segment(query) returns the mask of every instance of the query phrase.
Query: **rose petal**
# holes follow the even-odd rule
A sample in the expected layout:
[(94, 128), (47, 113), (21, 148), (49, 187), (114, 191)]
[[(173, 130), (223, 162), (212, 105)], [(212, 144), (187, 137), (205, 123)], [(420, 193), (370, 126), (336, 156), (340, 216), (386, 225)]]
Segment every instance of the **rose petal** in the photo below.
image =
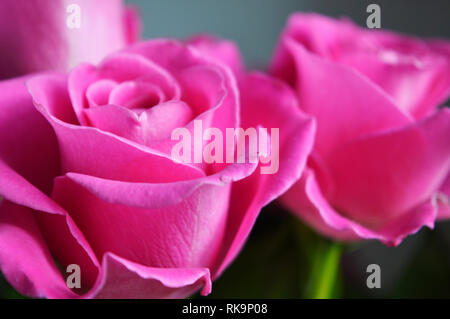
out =
[[(312, 14), (293, 13), (288, 20), (281, 36), (274, 55), (270, 69), (271, 73), (294, 86), (296, 82), (296, 74), (295, 61), (286, 43), (288, 39), (292, 40), (305, 47), (305, 49), (320, 56), (330, 59), (334, 56), (336, 47), (340, 44), (340, 39), (354, 36), (356, 31), (350, 21), (343, 19), (336, 21), (322, 15), (311, 13)], [(339, 29), (335, 26), (339, 23)]]
[(391, 246), (396, 246), (408, 235), (416, 233), (421, 227), (426, 226), (433, 229), (437, 212), (434, 205), (432, 205), (430, 200), (418, 205), (397, 218), (392, 220), (387, 224), (377, 229), (368, 228), (341, 215), (332, 208), (322, 193), (312, 170), (307, 169), (299, 182), (286, 193), (282, 197), (282, 202), (290, 209), (320, 233), (335, 239), (346, 240), (356, 240), (360, 238), (367, 239), (377, 239)]
[[(139, 190), (146, 185), (135, 185), (128, 183), (127, 188), (117, 183), (111, 182), (119, 188), (114, 192), (108, 193), (109, 202), (98, 197), (67, 176), (59, 178), (55, 181), (55, 190), (53, 195), (54, 199), (70, 212), (75, 221), (92, 245), (96, 254), (100, 259), (106, 252), (112, 252), (131, 261), (151, 267), (187, 268), (210, 267), (214, 261), (222, 242), (228, 210), (229, 193), (231, 188), (229, 184), (220, 186), (204, 184), (202, 187), (198, 187), (176, 204), (168, 203), (163, 208), (154, 208), (160, 200), (158, 193), (148, 193), (146, 198), (139, 197)], [(140, 207), (120, 205), (126, 198), (140, 199)], [(97, 181), (78, 175), (78, 178), (83, 178), (93, 185)], [(109, 181), (101, 181), (96, 183), (97, 187)], [(105, 192), (105, 189), (97, 188), (97, 192)], [(122, 193), (116, 191), (120, 189)]]
[(377, 32), (360, 32), (359, 38), (346, 39), (347, 43), (334, 58), (338, 62), (349, 66), (357, 70), (366, 76), (372, 81), (378, 85), (394, 99), (397, 105), (406, 110), (416, 118), (421, 118), (433, 111), (450, 96), (450, 56), (439, 54), (425, 41), (411, 37), (401, 36), (387, 31)]
[(136, 113), (124, 107), (115, 105), (105, 105), (86, 109), (85, 108), (84, 113), (90, 126), (97, 128), (103, 131), (112, 133), (135, 142), (143, 144), (144, 139), (142, 126)]
[(211, 290), (211, 281), (209, 270), (205, 268), (158, 268), (146, 267), (117, 256), (111, 253), (107, 253), (104, 257), (103, 262), (103, 276), (97, 286), (90, 292), (89, 296), (100, 299), (129, 298), (135, 299), (140, 298), (153, 299), (172, 298), (184, 298), (199, 290), (203, 286), (201, 293), (203, 295), (209, 294)]
[(185, 126), (192, 118), (192, 111), (184, 102), (178, 101), (171, 101), (159, 104), (147, 110), (143, 111), (139, 114), (133, 111), (120, 106), (112, 105), (108, 105), (87, 109), (84, 111), (88, 119), (91, 126), (98, 128), (144, 145), (151, 146), (157, 142), (164, 140), (170, 139), (172, 131), (177, 128)]
[(109, 104), (115, 104), (113, 105), (123, 106), (127, 108), (134, 109), (139, 108), (144, 109), (152, 107), (164, 101), (165, 99), (165, 95), (161, 88), (151, 83), (147, 83), (139, 81), (125, 81), (120, 84), (112, 90), (108, 100)]
[[(75, 263), (83, 266), (83, 283), (90, 286), (95, 278), (98, 263), (89, 245), (82, 234), (69, 215), (59, 205), (29, 183), (22, 177), (8, 167), (0, 159), (0, 194), (7, 200), (15, 204), (23, 206), (43, 213), (35, 219), (39, 222), (39, 226), (47, 230), (44, 234), (46, 239), (53, 239), (48, 241), (51, 248), (56, 257), (60, 259), (61, 264), (65, 265)], [(49, 225), (53, 226), (45, 228)]]
[(203, 53), (214, 58), (218, 61), (222, 63), (231, 68), (232, 72), (239, 77), (244, 74), (245, 70), (242, 57), (240, 52), (236, 44), (231, 41), (224, 40), (208, 35), (201, 35), (195, 36), (185, 42), (199, 50)]
[(348, 217), (367, 225), (381, 226), (430, 198), (443, 182), (450, 170), (450, 110), (443, 109), (431, 117), (399, 130), (368, 137), (340, 147), (326, 160), (335, 185), (335, 191), (329, 201), (340, 211)]
[(35, 297), (64, 298), (73, 298), (77, 296), (67, 286), (61, 274), (56, 267), (49, 251), (35, 220), (35, 214), (28, 208), (14, 204), (5, 200), (0, 205), (0, 265), (2, 272), (13, 287), (23, 295)]
[(141, 113), (138, 119), (144, 124), (145, 139), (143, 143), (150, 146), (155, 143), (155, 142), (171, 138), (171, 135), (174, 129), (186, 126), (193, 118), (192, 108), (182, 101), (169, 101), (157, 105)]
[(108, 104), (109, 97), (112, 90), (119, 84), (112, 80), (104, 79), (106, 80), (100, 80), (91, 84), (86, 91), (86, 97), (89, 107), (101, 106)]
[(296, 62), (297, 74), (297, 91), (302, 109), (316, 118), (318, 127), (316, 137), (315, 148), (324, 158), (336, 147), (366, 135), (381, 131), (394, 129), (412, 123), (411, 119), (408, 114), (404, 113), (392, 102), (388, 96), (362, 76), (348, 68), (323, 59), (307, 52), (301, 45), (290, 40), (286, 43)]
[[(73, 173), (69, 173), (65, 176), (73, 181), (81, 185), (101, 199), (108, 202), (134, 207), (149, 208), (161, 208), (172, 205), (176, 205), (191, 195), (195, 191), (204, 186), (224, 186), (232, 182), (243, 179), (252, 174), (256, 168), (256, 163), (244, 163), (229, 165), (223, 170), (215, 174), (200, 178), (168, 183), (132, 183), (120, 181), (109, 180), (87, 175)], [(134, 196), (121, 196), (125, 193), (132, 193)]]
[(57, 142), (53, 131), (51, 127), (42, 116), (34, 108), (30, 94), (28, 92), (24, 83), (30, 77), (24, 77), (0, 82), (0, 159), (34, 185), (46, 193), (50, 193), (52, 184), (53, 177), (57, 175), (59, 171), (58, 148)]

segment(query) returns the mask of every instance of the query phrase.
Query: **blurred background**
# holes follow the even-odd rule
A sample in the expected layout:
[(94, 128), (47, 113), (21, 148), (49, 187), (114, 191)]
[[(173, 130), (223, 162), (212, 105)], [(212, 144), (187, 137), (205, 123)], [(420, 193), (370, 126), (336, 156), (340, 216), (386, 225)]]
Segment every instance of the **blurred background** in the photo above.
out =
[[(381, 28), (424, 37), (450, 38), (450, 0), (380, 0), (376, 1), (354, 0), (193, 0), (186, 1), (174, 0), (126, 0), (138, 7), (143, 19), (143, 38), (168, 37), (186, 37), (199, 33), (209, 33), (235, 41), (241, 49), (247, 65), (252, 68), (264, 68), (271, 56), (278, 36), (282, 29), (289, 14), (295, 11), (314, 12), (336, 17), (346, 16), (364, 27), (368, 14), (365, 10), (370, 3), (381, 5)], [(450, 222), (437, 223), (435, 230), (422, 229), (417, 235), (409, 237), (397, 248), (389, 248), (373, 240), (344, 246), (337, 277), (332, 296), (342, 298), (365, 298), (369, 297), (388, 298), (450, 298)], [(208, 298), (288, 298), (309, 297), (308, 290), (315, 265), (314, 260), (315, 253), (327, 243), (274, 202), (263, 210), (247, 243), (237, 259), (213, 285), (213, 292)], [(378, 264), (381, 268), (381, 289), (369, 289), (366, 284), (367, 275), (366, 269), (369, 264)], [(0, 298), (21, 298), (0, 276)]]
[(295, 11), (316, 12), (335, 17), (346, 16), (362, 26), (366, 26), (367, 13), (366, 9), (369, 4), (375, 3), (381, 6), (381, 18), (382, 28), (394, 30), (420, 36), (450, 38), (450, 0), (339, 0), (225, 0), (191, 0), (187, 1), (173, 0), (126, 0), (129, 4), (134, 4), (141, 9), (143, 20), (145, 38), (164, 37), (186, 37), (198, 33), (211, 33), (235, 41), (242, 50), (247, 65), (254, 67), (265, 65), (269, 60), (278, 36), (282, 29), (289, 14)]

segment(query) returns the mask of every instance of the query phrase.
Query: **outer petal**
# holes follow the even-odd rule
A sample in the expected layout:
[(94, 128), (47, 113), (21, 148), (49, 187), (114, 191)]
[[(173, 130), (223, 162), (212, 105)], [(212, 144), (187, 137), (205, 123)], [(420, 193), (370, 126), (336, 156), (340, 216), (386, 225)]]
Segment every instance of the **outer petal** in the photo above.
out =
[[(32, 104), (31, 97), (27, 91), (24, 82), (27, 78), (21, 78), (0, 83), (2, 110), (0, 120), (2, 131), (0, 137), (0, 195), (4, 197), (5, 205), (4, 214), (15, 214), (15, 206), (24, 205), (20, 210), (46, 212), (42, 213), (34, 212), (32, 219), (33, 224), (37, 223), (37, 227), (41, 228), (45, 227), (45, 221), (49, 220), (53, 226), (43, 237), (48, 244), (53, 255), (57, 257), (63, 266), (72, 263), (83, 265), (82, 275), (82, 282), (84, 286), (92, 285), (96, 275), (95, 257), (76, 226), (64, 210), (57, 204), (45, 195), (51, 192), (54, 177), (59, 173), (59, 154), (57, 142), (52, 128)], [(50, 94), (50, 100), (55, 105), (61, 97), (57, 94)], [(25, 266), (23, 276), (34, 276), (34, 274), (28, 274), (29, 268)], [(48, 235), (58, 235), (58, 240), (49, 240)], [(45, 287), (37, 287), (40, 293), (47, 291)], [(39, 258), (31, 254), (27, 260), (31, 263), (30, 259)], [(60, 249), (59, 245), (65, 245), (65, 249)], [(31, 252), (23, 251), (24, 256)], [(19, 276), (20, 269), (14, 275)], [(11, 267), (5, 264), (2, 268)], [(26, 293), (34, 294), (33, 290)], [(27, 223), (22, 227), (29, 227)], [(35, 244), (42, 246), (42, 242)], [(53, 296), (50, 290), (48, 295)], [(5, 206), (10, 201), (11, 205)], [(9, 258), (14, 259), (14, 254)], [(38, 240), (35, 234), (34, 239)]]
[(236, 44), (231, 41), (226, 40), (218, 39), (212, 36), (206, 35), (199, 35), (187, 40), (188, 44), (193, 46), (205, 54), (212, 57), (230, 67), (234, 74), (239, 77), (245, 72), (245, 68), (243, 62), (241, 54)]
[(331, 62), (307, 52), (302, 46), (289, 39), (286, 44), (295, 60), (297, 71), (296, 87), (302, 109), (316, 118), (318, 126), (315, 148), (324, 158), (337, 146), (351, 141), (363, 136), (384, 130), (396, 128), (412, 123), (412, 119), (398, 108), (388, 96), (362, 76), (349, 68)]
[(13, 287), (24, 295), (36, 297), (63, 298), (73, 298), (77, 295), (68, 288), (61, 274), (56, 267), (54, 263), (45, 241), (41, 234), (35, 219), (35, 215), (31, 209), (11, 203), (5, 200), (0, 205), (0, 265), (3, 273)]
[(293, 13), (289, 18), (278, 43), (270, 68), (271, 73), (278, 77), (283, 79), (292, 85), (296, 83), (296, 75), (295, 62), (288, 46), (286, 45), (288, 40), (293, 41), (301, 45), (310, 52), (329, 59), (333, 57), (335, 48), (340, 44), (340, 39), (343, 37), (353, 38), (358, 32), (351, 23), (345, 20), (336, 21), (325, 16), (314, 14)]
[[(11, 284), (22, 294), (34, 297), (65, 298), (183, 298), (190, 295), (202, 287), (202, 294), (207, 295), (211, 290), (211, 281), (208, 269), (182, 268), (151, 268), (140, 265), (108, 253), (104, 256), (100, 273), (93, 288), (85, 294), (81, 296), (68, 289), (64, 279), (54, 262), (46, 243), (40, 232), (38, 224), (35, 219), (37, 214), (28, 208), (14, 204), (4, 200), (0, 206), (0, 265), (3, 273)], [(86, 273), (85, 265), (80, 264), (82, 272), (82, 281)], [(64, 241), (64, 237), (60, 234), (51, 240)], [(72, 263), (79, 263), (77, 259), (72, 259)], [(66, 251), (74, 252), (66, 246)]]
[(364, 224), (374, 227), (380, 227), (425, 201), (430, 199), (444, 181), (450, 171), (450, 110), (443, 109), (434, 115), (415, 124), (397, 131), (373, 136), (345, 145), (336, 150), (327, 160), (335, 187), (334, 193), (329, 199), (332, 204), (345, 215)]
[[(127, 206), (143, 208), (162, 208), (178, 204), (190, 196), (199, 189), (205, 186), (225, 186), (231, 182), (238, 181), (247, 177), (255, 171), (257, 164), (254, 163), (231, 164), (219, 172), (215, 174), (200, 178), (183, 181), (179, 181), (168, 183), (133, 183), (104, 179), (96, 177), (74, 173), (68, 173), (66, 177), (82, 186), (101, 199), (108, 202), (121, 204)], [(127, 193), (133, 196), (122, 196)]]
[(103, 298), (134, 298), (158, 299), (167, 298), (184, 298), (192, 294), (202, 288), (201, 294), (206, 295), (210, 293), (211, 289), (211, 281), (209, 270), (205, 268), (157, 268), (147, 267), (134, 263), (110, 253), (106, 253), (103, 259), (102, 268), (102, 276), (98, 283), (86, 297)]
[[(66, 208), (92, 244), (99, 258), (105, 253), (109, 251), (134, 262), (153, 267), (211, 267), (221, 246), (225, 223), (228, 213), (229, 197), (231, 186), (231, 178), (240, 179), (251, 173), (257, 165), (237, 164), (234, 173), (231, 166), (220, 176), (212, 176), (190, 181), (159, 184), (115, 182), (78, 174), (69, 174), (65, 177), (56, 179), (54, 198)], [(107, 220), (107, 228), (102, 226)]]
[[(98, 262), (89, 245), (73, 220), (59, 205), (44, 194), (11, 169), (0, 160), (0, 194), (4, 197), (6, 202), (10, 201), (16, 205), (21, 205), (29, 209), (41, 212), (43, 214), (37, 214), (36, 220), (52, 253), (63, 266), (74, 263), (82, 266), (82, 281), (83, 287), (90, 287), (95, 280), (97, 273), (97, 268)], [(13, 214), (14, 208), (12, 206), (11, 213), (9, 208), (5, 210), (5, 214)]]
[[(13, 171), (9, 170), (9, 176), (1, 176), (3, 181), (9, 181), (9, 184), (0, 183), (8, 190), (20, 189), (20, 195), (17, 199), (3, 190), (0, 192), (8, 199), (19, 200), (19, 203), (47, 213), (38, 214), (25, 207), (16, 205), (6, 200), (0, 205), (0, 266), (10, 282), (22, 293), (27, 295), (54, 298), (68, 298), (79, 297), (66, 289), (65, 283), (62, 277), (55, 268), (54, 263), (46, 257), (48, 244), (51, 248), (51, 253), (64, 267), (69, 264), (74, 263), (81, 266), (83, 291), (78, 292), (83, 293), (96, 282), (95, 286), (88, 292), (80, 297), (86, 298), (97, 297), (147, 298), (152, 297), (162, 298), (167, 297), (184, 297), (196, 291), (203, 285), (203, 294), (208, 294), (211, 288), (208, 269), (190, 269), (179, 268), (175, 269), (151, 268), (138, 265), (117, 257), (111, 270), (107, 270), (109, 261), (104, 260), (98, 278), (96, 272), (91, 266), (98, 267), (97, 259), (91, 250), (89, 245), (72, 220), (57, 204), (35, 189)], [(116, 283), (130, 279), (133, 284), (132, 289), (116, 290)], [(130, 214), (122, 219), (129, 222)], [(39, 229), (45, 234), (46, 244), (42, 236)], [(48, 268), (44, 277), (41, 271)], [(174, 223), (162, 233), (168, 232)], [(33, 236), (28, 241), (24, 236)], [(76, 209), (72, 213), (78, 218)], [(204, 231), (208, 231), (207, 227), (200, 227)], [(83, 202), (83, 197), (79, 197), (79, 202)], [(143, 282), (143, 278), (152, 280)], [(119, 197), (124, 199), (124, 192)], [(132, 271), (135, 275), (125, 273)], [(102, 224), (109, 219), (101, 220)], [(5, 243), (5, 247), (1, 247), (1, 243)], [(220, 235), (216, 234), (219, 242)], [(24, 231), (24, 235), (19, 234)], [(127, 230), (126, 226), (123, 231)]]
[[(91, 62), (96, 63), (109, 53), (119, 49), (137, 38), (136, 34), (139, 30), (135, 12), (126, 11), (122, 0), (101, 0), (97, 1), (83, 0), (65, 0), (51, 1), (29, 0), (4, 0), (0, 5), (0, 35), (2, 51), (0, 55), (0, 78), (7, 78), (38, 71), (51, 70), (59, 70), (64, 71), (81, 62)], [(69, 5), (78, 5), (80, 9), (80, 28), (69, 28), (67, 24), (74, 12), (68, 11)]]
[(26, 88), (25, 82), (29, 77), (25, 77), (16, 79), (0, 82), (0, 159), (38, 188), (48, 193), (50, 192), (53, 178), (58, 174), (59, 168), (59, 159), (57, 142), (53, 131), (51, 127), (33, 105), (31, 97)]
[(388, 31), (375, 32), (358, 30), (360, 35), (356, 38), (348, 38), (335, 55), (334, 60), (353, 68), (365, 75), (391, 96), (398, 106), (406, 110), (416, 118), (421, 118), (433, 111), (450, 96), (450, 55), (435, 49), (431, 42), (416, 38), (398, 35)]
[(339, 214), (329, 203), (322, 193), (313, 171), (307, 168), (304, 177), (286, 193), (282, 196), (282, 201), (285, 205), (318, 231), (323, 234), (330, 237), (341, 240), (372, 239), (377, 239), (388, 245), (394, 246), (399, 244), (405, 236), (415, 233), (423, 226), (427, 226), (433, 228), (437, 212), (436, 206), (432, 204), (431, 200), (425, 201), (397, 218), (392, 220), (387, 224), (377, 228), (371, 228), (360, 224)]
[(221, 258), (219, 258), (213, 273), (213, 278), (219, 276), (238, 254), (244, 243), (262, 207), (266, 205), (279, 196), (295, 183), (300, 177), (303, 171), (307, 157), (312, 149), (315, 129), (315, 124), (313, 120), (303, 115), (299, 109), (297, 100), (294, 93), (284, 83), (264, 75), (255, 73), (244, 78), (241, 86), (242, 98), (242, 113), (243, 127), (266, 127), (270, 134), (270, 128), (279, 128), (279, 144), (280, 148), (279, 159), (279, 170), (274, 174), (262, 175), (258, 169), (249, 177), (234, 183), (230, 203), (230, 213)]

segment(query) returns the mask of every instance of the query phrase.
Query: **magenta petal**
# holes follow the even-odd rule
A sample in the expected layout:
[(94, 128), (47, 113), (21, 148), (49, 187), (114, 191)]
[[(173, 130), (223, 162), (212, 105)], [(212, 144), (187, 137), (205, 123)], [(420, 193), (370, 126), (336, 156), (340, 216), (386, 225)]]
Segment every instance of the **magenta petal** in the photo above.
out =
[(91, 107), (106, 105), (108, 104), (109, 98), (111, 91), (119, 84), (112, 80), (104, 79), (106, 80), (100, 80), (94, 83), (87, 88), (86, 93), (86, 98), (88, 102), (88, 106)]
[(142, 124), (144, 128), (144, 137), (145, 135), (144, 144), (149, 146), (158, 141), (170, 139), (173, 131), (177, 128), (185, 127), (193, 118), (193, 113), (189, 105), (181, 101), (169, 101), (157, 105), (143, 112), (139, 116), (139, 120)]
[(71, 104), (67, 90), (67, 78), (64, 74), (58, 73), (52, 73), (48, 72), (39, 74), (30, 78), (26, 83), (28, 90), (28, 94), (32, 97), (34, 105), (35, 103), (39, 107), (45, 107), (46, 109), (51, 115), (60, 120), (68, 123), (77, 124), (78, 122)]
[(100, 299), (106, 298), (111, 299), (117, 298), (146, 299), (164, 299), (185, 298), (202, 288), (201, 293), (204, 296), (209, 294), (211, 290), (211, 280), (208, 268), (157, 268), (147, 267), (130, 261), (120, 257), (112, 253), (106, 253), (103, 259), (102, 268), (102, 277), (98, 284), (87, 296)]
[[(148, 188), (146, 184), (130, 183), (121, 183), (104, 180), (100, 181), (84, 176), (71, 176), (60, 178), (55, 181), (55, 191), (53, 197), (70, 212), (74, 220), (86, 236), (99, 258), (109, 251), (131, 261), (152, 267), (184, 268), (211, 267), (221, 246), (228, 210), (229, 193), (231, 188), (229, 184), (219, 185), (205, 184), (192, 190), (188, 195), (178, 194), (181, 198), (172, 202), (160, 204), (162, 195), (157, 191), (159, 185), (153, 185), (144, 198), (141, 194)], [(139, 202), (139, 206), (122, 205), (124, 201)], [(103, 196), (97, 196), (89, 191), (96, 186), (95, 192)], [(161, 185), (161, 192), (171, 186)], [(79, 183), (88, 183), (89, 189)], [(106, 192), (108, 197), (102, 194)]]
[(36, 187), (28, 182), (25, 178), (12, 169), (0, 158), (0, 195), (9, 200), (15, 203), (37, 210), (47, 211), (53, 213), (57, 213), (60, 211), (60, 207), (46, 196), (45, 194)]
[(58, 204), (25, 180), (24, 178), (11, 169), (0, 160), (0, 193), (5, 199), (14, 203), (43, 213), (36, 217), (40, 227), (45, 228), (48, 220), (53, 227), (47, 228), (44, 233), (46, 241), (55, 236), (57, 237), (49, 241), (49, 245), (57, 258), (61, 258), (61, 263), (67, 262), (67, 264), (76, 263), (83, 266), (83, 272), (87, 285), (95, 280), (97, 262), (96, 258), (84, 237), (69, 215)]
[(192, 112), (189, 106), (180, 101), (171, 101), (159, 104), (147, 110), (144, 110), (139, 113), (121, 106), (113, 105), (107, 105), (86, 109), (85, 113), (90, 125), (94, 127), (117, 135), (144, 145), (151, 146), (155, 143), (164, 140), (170, 139), (172, 131), (177, 128), (185, 126), (192, 118)]
[(239, 49), (236, 44), (231, 41), (225, 40), (208, 35), (198, 35), (200, 36), (195, 36), (187, 40), (187, 43), (192, 46), (199, 50), (203, 53), (213, 58), (231, 68), (234, 74), (239, 77), (244, 74), (245, 68), (243, 63), (243, 59), (240, 53)]
[(324, 157), (335, 148), (340, 145), (366, 135), (384, 130), (396, 128), (412, 123), (412, 119), (407, 113), (403, 113), (392, 101), (387, 95), (361, 75), (349, 68), (331, 62), (307, 52), (302, 46), (288, 39), (286, 43), (296, 62), (297, 78), (296, 87), (302, 109), (316, 118), (318, 127), (315, 145), (315, 149)]
[(141, 124), (136, 113), (124, 107), (115, 105), (101, 105), (103, 106), (92, 107), (83, 111), (90, 126), (99, 129), (103, 131), (112, 133), (138, 143), (143, 143), (143, 134)]
[(341, 63), (353, 68), (366, 76), (392, 97), (397, 105), (410, 113), (416, 118), (421, 118), (428, 115), (450, 96), (450, 54), (442, 54), (426, 41), (417, 38), (401, 36), (388, 31), (374, 32), (359, 30), (359, 38), (352, 38), (346, 39), (346, 43), (336, 55), (335, 60)]
[(161, 88), (151, 83), (132, 81), (126, 81), (121, 83), (111, 91), (109, 98), (108, 103), (133, 109), (141, 108), (142, 109), (149, 108), (162, 102), (165, 100), (165, 95)]
[[(289, 84), (294, 85), (296, 80), (296, 72), (294, 59), (287, 44), (288, 39), (292, 40), (305, 47), (305, 49), (322, 57), (331, 58), (335, 53), (335, 48), (340, 42), (341, 38), (346, 37), (350, 38), (354, 36), (356, 31), (352, 23), (343, 19), (337, 21), (323, 15), (315, 14), (293, 13), (288, 20), (281, 36), (275, 52), (270, 70), (272, 74), (288, 82)], [(338, 23), (339, 27), (335, 27)]]
[[(256, 168), (256, 164), (248, 163), (230, 165), (225, 168), (216, 174), (195, 179), (166, 183), (132, 183), (120, 181), (109, 180), (91, 176), (73, 173), (68, 173), (65, 177), (75, 182), (84, 187), (102, 200), (113, 203), (127, 206), (145, 208), (161, 208), (178, 204), (199, 189), (205, 186), (225, 186), (232, 182), (238, 181), (247, 177), (253, 173)], [(126, 193), (130, 193), (134, 196), (122, 196)], [(57, 180), (62, 178), (58, 176)]]
[(443, 109), (432, 116), (402, 129), (365, 138), (338, 148), (327, 161), (335, 186), (335, 191), (329, 200), (338, 209), (347, 216), (362, 223), (379, 227), (432, 197), (446, 178), (450, 168), (450, 110)]
[(360, 224), (341, 215), (332, 208), (322, 193), (313, 172), (308, 169), (305, 173), (304, 177), (282, 197), (283, 203), (289, 208), (321, 233), (336, 239), (345, 240), (355, 240), (359, 238), (370, 239), (377, 239), (389, 245), (393, 246), (397, 245), (408, 235), (416, 233), (421, 227), (425, 226), (433, 228), (437, 212), (436, 207), (428, 200), (418, 205), (397, 218), (382, 226), (375, 229), (369, 228)]
[[(365, 230), (353, 222), (341, 216), (332, 208), (324, 197), (322, 191), (319, 186), (313, 170), (307, 168), (299, 182), (292, 187), (281, 197), (281, 201), (284, 205), (308, 224), (322, 234), (336, 239), (345, 240), (354, 240), (359, 238), (359, 236), (366, 235)], [(373, 234), (369, 232), (369, 236)]]
[(33, 106), (32, 99), (24, 83), (30, 77), (24, 77), (11, 80), (0, 82), (0, 159), (34, 185), (46, 193), (50, 193), (53, 177), (57, 175), (59, 170), (58, 147), (56, 139), (52, 128)]
[(73, 298), (77, 295), (71, 291), (67, 286), (62, 275), (57, 268), (35, 221), (35, 214), (31, 209), (11, 203), (5, 200), (0, 205), (0, 265), (2, 272), (13, 287), (23, 295), (34, 297), (63, 298)]

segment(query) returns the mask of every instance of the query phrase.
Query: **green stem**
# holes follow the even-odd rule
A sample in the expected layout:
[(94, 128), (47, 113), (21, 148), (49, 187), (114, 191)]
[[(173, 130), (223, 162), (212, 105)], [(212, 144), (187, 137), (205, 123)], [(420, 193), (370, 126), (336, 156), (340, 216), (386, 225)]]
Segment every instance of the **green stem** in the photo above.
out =
[(320, 238), (311, 263), (310, 279), (307, 287), (306, 298), (321, 299), (326, 299), (333, 298), (334, 296), (336, 286), (339, 275), (339, 267), (342, 250), (342, 245), (336, 242), (331, 242), (321, 239)]

